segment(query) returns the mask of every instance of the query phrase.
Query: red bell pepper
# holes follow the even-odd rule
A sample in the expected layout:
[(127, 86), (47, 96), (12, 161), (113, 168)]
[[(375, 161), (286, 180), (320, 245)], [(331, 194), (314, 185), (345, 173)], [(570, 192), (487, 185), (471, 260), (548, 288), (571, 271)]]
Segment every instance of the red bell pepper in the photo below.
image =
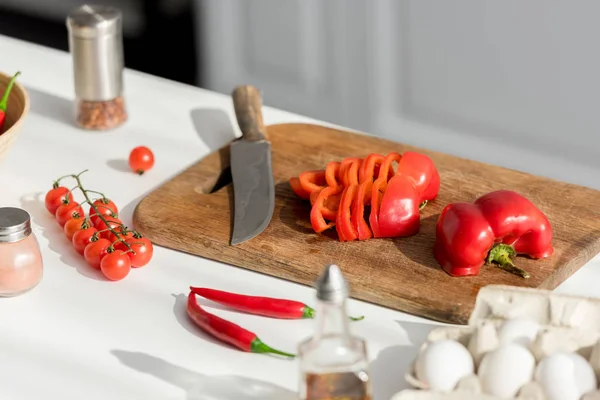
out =
[(298, 196), (303, 199), (308, 200), (311, 198), (311, 193), (305, 190), (302, 186), (298, 177), (291, 177), (289, 181), (290, 185), (292, 189), (295, 193)]
[(433, 252), (437, 261), (450, 276), (460, 276), (477, 275), (485, 262), (495, 264), (500, 268), (529, 279), (530, 274), (514, 265), (510, 257), (521, 254), (537, 259), (548, 257), (553, 254), (552, 237), (552, 229), (548, 218), (530, 201), (515, 191), (501, 190), (489, 193), (479, 198), (472, 203), (460, 202), (447, 205), (441, 212), (436, 227), (436, 238)]
[(6, 117), (6, 113), (8, 104), (8, 99), (13, 87), (17, 77), (21, 74), (18, 71), (10, 80), (6, 88), (2, 98), (0, 100), (0, 134), (4, 133), (3, 132)]
[[(316, 233), (320, 233), (335, 226), (335, 223), (331, 222), (330, 223), (326, 222), (324, 213), (325, 215), (328, 211), (324, 212), (325, 205), (329, 197), (332, 196), (339, 195), (341, 191), (341, 187), (331, 188), (333, 187), (327, 187), (320, 191), (320, 192), (312, 207), (310, 215), (311, 224), (313, 229)], [(337, 212), (336, 214), (332, 220), (335, 220), (335, 217), (337, 217)]]
[(311, 193), (316, 190), (320, 190), (327, 186), (326, 175), (326, 171), (320, 170), (313, 170), (311, 171), (306, 171), (299, 175), (299, 179), (301, 186), (305, 192)]
[(342, 193), (336, 220), (336, 228), (340, 241), (350, 241), (358, 239), (358, 233), (353, 224), (351, 218), (352, 209), (356, 196), (356, 192), (358, 188), (359, 170), (362, 163), (361, 159), (356, 158), (352, 159), (347, 159), (342, 162), (341, 171), (343, 170), (342, 182), (345, 188)]
[(440, 185), (440, 179), (439, 174), (432, 160), (424, 154), (412, 152), (405, 152), (401, 158), (395, 175), (387, 183), (380, 177), (373, 187), (373, 198), (377, 197), (378, 201), (372, 200), (371, 226), (375, 237), (402, 237), (417, 234), (420, 228), (420, 210), (423, 205), (437, 197)]

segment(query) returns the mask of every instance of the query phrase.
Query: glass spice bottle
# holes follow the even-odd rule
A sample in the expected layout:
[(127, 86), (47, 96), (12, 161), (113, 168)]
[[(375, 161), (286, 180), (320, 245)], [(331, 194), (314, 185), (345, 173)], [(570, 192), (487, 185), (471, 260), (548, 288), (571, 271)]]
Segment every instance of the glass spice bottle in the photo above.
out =
[(30, 216), (26, 211), (19, 208), (9, 207), (2, 207), (0, 211), (0, 297), (7, 297), (15, 296), (31, 290), (41, 281), (43, 274), (43, 263), (41, 253), (37, 239), (31, 228)]
[(317, 294), (317, 301), (314, 336), (300, 344), (298, 353), (300, 362), (301, 380), (299, 393), (301, 400), (372, 400), (371, 386), (368, 368), (368, 360), (365, 341), (357, 337), (352, 336), (349, 326), (349, 318), (346, 312), (346, 302), (348, 295), (348, 286), (338, 266), (329, 264), (316, 282)]
[(72, 55), (75, 92), (75, 118), (78, 125), (82, 128), (90, 130), (106, 130), (116, 128), (125, 122), (128, 118), (123, 95), (123, 73), (124, 65), (122, 23), (122, 14), (118, 9), (108, 6), (83, 5), (72, 12), (67, 18), (66, 24), (69, 31), (69, 47)]

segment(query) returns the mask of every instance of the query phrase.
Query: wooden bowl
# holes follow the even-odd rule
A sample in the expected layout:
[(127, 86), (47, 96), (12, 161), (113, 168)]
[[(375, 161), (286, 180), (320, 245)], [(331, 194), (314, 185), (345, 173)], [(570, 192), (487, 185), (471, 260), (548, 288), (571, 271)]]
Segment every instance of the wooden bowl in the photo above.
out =
[[(6, 118), (3, 129), (0, 133), (0, 160), (5, 156), (8, 150), (17, 137), (20, 131), (22, 123), (28, 113), (30, 105), (29, 97), (25, 89), (19, 82), (20, 74), (15, 83), (9, 96), (6, 113)], [(12, 76), (4, 73), (0, 72), (0, 98), (2, 97)]]

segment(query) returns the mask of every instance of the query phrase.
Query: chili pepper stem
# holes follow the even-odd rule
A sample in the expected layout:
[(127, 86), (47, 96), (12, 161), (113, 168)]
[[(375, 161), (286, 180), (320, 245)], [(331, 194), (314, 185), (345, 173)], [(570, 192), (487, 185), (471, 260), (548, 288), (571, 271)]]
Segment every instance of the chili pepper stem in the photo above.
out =
[[(313, 308), (309, 306), (305, 306), (303, 309), (303, 313), (302, 318), (311, 319), (315, 317), (315, 311)], [(349, 316), (349, 319), (353, 321), (359, 321), (364, 319), (365, 317), (364, 316), (356, 317)]]
[(256, 353), (266, 353), (275, 354), (288, 357), (295, 358), (296, 355), (289, 353), (284, 352), (276, 349), (274, 349), (267, 345), (258, 338), (255, 338), (251, 343), (251, 352)]
[(13, 87), (17, 77), (21, 74), (18, 71), (10, 80), (5, 91), (3, 96), (0, 100), (0, 110), (4, 112), (6, 112), (7, 107), (8, 99)]
[(490, 251), (487, 260), (489, 264), (495, 263), (496, 266), (506, 271), (520, 276), (526, 279), (530, 277), (530, 274), (526, 271), (516, 266), (510, 257), (517, 255), (514, 249), (512, 246), (500, 243), (494, 246)]

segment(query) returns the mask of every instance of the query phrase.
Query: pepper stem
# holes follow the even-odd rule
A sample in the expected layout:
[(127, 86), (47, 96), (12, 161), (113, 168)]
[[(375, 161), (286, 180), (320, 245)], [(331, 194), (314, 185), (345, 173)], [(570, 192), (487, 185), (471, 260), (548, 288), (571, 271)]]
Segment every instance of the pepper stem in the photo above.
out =
[[(315, 315), (315, 311), (312, 307), (305, 305), (303, 309), (303, 313), (302, 318), (312, 319)], [(365, 317), (364, 316), (356, 317), (349, 316), (349, 319), (353, 321), (359, 321), (364, 319)]]
[(3, 96), (0, 100), (0, 109), (4, 112), (6, 112), (8, 100), (11, 91), (18, 75), (20, 75), (20, 72), (17, 72), (10, 80)]
[(275, 354), (288, 357), (295, 358), (296, 355), (288, 353), (272, 348), (264, 343), (257, 337), (251, 342), (251, 352), (256, 353), (266, 353)]
[(494, 246), (490, 251), (487, 259), (487, 263), (490, 264), (495, 263), (496, 266), (506, 271), (520, 276), (526, 279), (530, 277), (530, 274), (526, 271), (516, 266), (513, 262), (511, 258), (517, 254), (512, 246), (500, 243)]
[(426, 201), (425, 199), (419, 206), (419, 210), (422, 210), (428, 203), (427, 199)]

